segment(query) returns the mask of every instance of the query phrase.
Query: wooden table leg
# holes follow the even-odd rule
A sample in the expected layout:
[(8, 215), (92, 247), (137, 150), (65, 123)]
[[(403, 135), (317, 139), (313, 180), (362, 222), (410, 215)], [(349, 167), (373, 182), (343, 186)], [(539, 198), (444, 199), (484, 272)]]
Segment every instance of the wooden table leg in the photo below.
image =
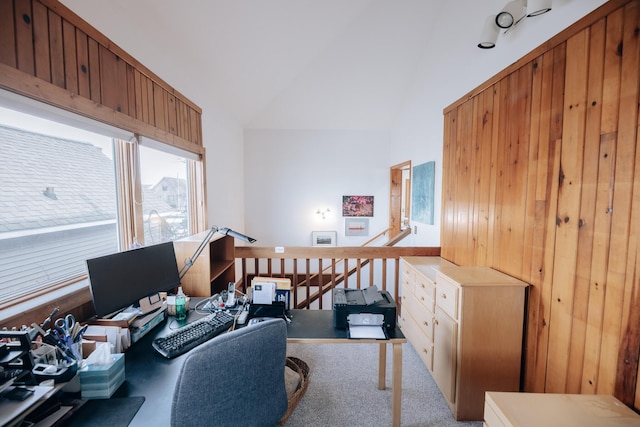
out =
[(401, 404), (402, 382), (402, 344), (398, 343), (393, 343), (393, 361), (392, 384), (392, 425), (396, 427), (401, 427)]
[(379, 345), (379, 367), (378, 371), (379, 375), (378, 382), (378, 390), (384, 390), (386, 385), (386, 345), (387, 344), (383, 343)]

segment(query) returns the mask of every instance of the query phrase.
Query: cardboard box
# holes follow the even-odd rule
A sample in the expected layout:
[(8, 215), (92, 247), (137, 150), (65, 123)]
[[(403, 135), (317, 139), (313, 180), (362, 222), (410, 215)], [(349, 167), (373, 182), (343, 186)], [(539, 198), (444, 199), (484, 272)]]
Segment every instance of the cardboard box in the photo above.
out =
[(112, 354), (113, 360), (111, 363), (102, 365), (90, 365), (83, 368), (79, 371), (81, 395), (81, 399), (109, 399), (118, 388), (125, 381), (125, 355), (121, 353), (116, 354)]

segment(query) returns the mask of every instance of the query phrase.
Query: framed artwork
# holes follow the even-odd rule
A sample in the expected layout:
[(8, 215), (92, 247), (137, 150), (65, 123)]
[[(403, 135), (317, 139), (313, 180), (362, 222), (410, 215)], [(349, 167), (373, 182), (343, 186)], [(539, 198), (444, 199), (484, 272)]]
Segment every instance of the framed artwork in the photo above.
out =
[(337, 231), (312, 231), (312, 246), (336, 246), (337, 236)]
[(345, 236), (369, 236), (369, 218), (345, 218)]
[(413, 167), (412, 179), (411, 204), (411, 216), (413, 221), (434, 225), (434, 200), (435, 178), (435, 162), (431, 161)]
[(343, 216), (346, 217), (373, 217), (374, 207), (374, 196), (343, 196), (342, 208)]

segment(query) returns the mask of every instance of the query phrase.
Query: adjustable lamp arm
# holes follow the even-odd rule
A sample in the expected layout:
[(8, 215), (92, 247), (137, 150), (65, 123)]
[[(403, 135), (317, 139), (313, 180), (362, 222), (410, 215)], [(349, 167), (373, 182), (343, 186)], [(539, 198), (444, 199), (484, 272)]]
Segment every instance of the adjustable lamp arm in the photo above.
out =
[(256, 239), (250, 237), (234, 231), (228, 228), (220, 228), (214, 225), (209, 231), (196, 250), (192, 256), (186, 260), (179, 272), (179, 278), (181, 281), (186, 274), (200, 255), (213, 236), (216, 232), (236, 238), (243, 240), (250, 243), (254, 243)]

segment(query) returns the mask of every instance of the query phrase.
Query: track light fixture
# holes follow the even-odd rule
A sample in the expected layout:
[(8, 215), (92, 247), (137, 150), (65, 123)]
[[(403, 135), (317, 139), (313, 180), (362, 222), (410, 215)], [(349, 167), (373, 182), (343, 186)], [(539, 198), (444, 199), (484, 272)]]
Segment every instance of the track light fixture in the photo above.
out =
[(500, 30), (504, 29), (505, 33), (513, 28), (525, 18), (530, 17), (538, 16), (552, 10), (552, 0), (511, 0), (503, 7), (501, 11), (494, 15), (490, 15), (486, 18), (478, 45), (479, 48), (488, 49), (495, 47)]

